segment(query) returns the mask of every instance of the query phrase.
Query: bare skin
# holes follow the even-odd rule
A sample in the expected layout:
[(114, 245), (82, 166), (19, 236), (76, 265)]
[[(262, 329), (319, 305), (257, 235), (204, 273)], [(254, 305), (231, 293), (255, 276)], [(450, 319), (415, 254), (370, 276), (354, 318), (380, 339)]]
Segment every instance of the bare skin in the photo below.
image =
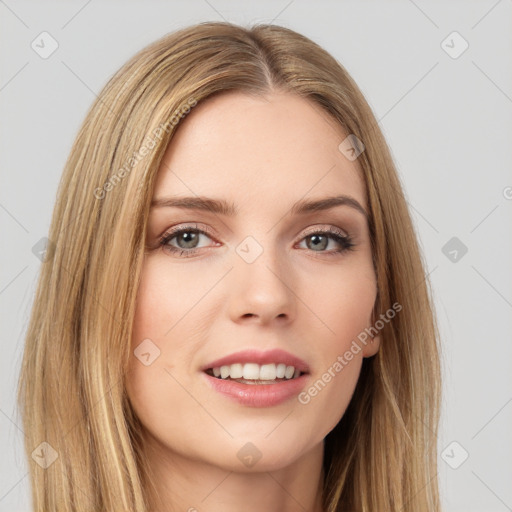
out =
[[(149, 366), (132, 357), (127, 383), (128, 398), (143, 425), (147, 451), (157, 490), (153, 505), (157, 511), (260, 512), (323, 512), (321, 501), (323, 441), (343, 415), (355, 389), (363, 358), (376, 354), (380, 337), (367, 344), (337, 373), (331, 369), (339, 356), (346, 352), (357, 335), (372, 324), (372, 312), (377, 292), (367, 220), (363, 212), (347, 204), (324, 210), (298, 214), (290, 212), (296, 201), (347, 195), (367, 210), (366, 192), (358, 162), (347, 159), (337, 148), (347, 135), (315, 104), (290, 94), (275, 92), (261, 99), (233, 91), (200, 104), (184, 119), (166, 152), (157, 178), (153, 200), (171, 197), (196, 196), (227, 200), (239, 210), (234, 216), (195, 209), (161, 206), (152, 207), (147, 234), (147, 251), (137, 301), (132, 346), (132, 351), (147, 339), (161, 352)], [(306, 361), (308, 368), (303, 391), (307, 390), (330, 369), (331, 380), (304, 404), (294, 396), (277, 405), (253, 407), (238, 403), (212, 388), (201, 367), (217, 359), (244, 349), (268, 350), (280, 348)], [(258, 461), (249, 466), (239, 451), (245, 446)], [(161, 236), (177, 228), (185, 230), (160, 246)], [(351, 249), (331, 236), (333, 231), (351, 239)], [(249, 264), (243, 254), (253, 254), (262, 252)], [(194, 229), (208, 230), (207, 234), (198, 234)]]

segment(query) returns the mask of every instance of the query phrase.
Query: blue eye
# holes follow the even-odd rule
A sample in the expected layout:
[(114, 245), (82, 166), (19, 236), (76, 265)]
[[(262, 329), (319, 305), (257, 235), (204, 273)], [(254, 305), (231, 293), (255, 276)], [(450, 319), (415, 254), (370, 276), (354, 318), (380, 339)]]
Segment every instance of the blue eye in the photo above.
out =
[[(204, 230), (197, 228), (187, 227), (172, 231), (163, 235), (160, 241), (160, 245), (164, 246), (166, 250), (170, 251), (172, 253), (179, 253), (179, 256), (187, 255), (185, 257), (195, 254), (199, 248), (197, 246), (201, 237), (204, 236), (210, 238), (209, 234)], [(178, 247), (169, 244), (173, 239), (177, 239)]]
[[(350, 250), (354, 247), (354, 244), (349, 236), (343, 234), (337, 230), (332, 229), (325, 231), (317, 231), (309, 234), (302, 239), (306, 242), (307, 248), (315, 252), (325, 252), (327, 254), (338, 254)], [(332, 239), (340, 248), (329, 251), (325, 251)], [(310, 243), (308, 244), (308, 239)]]
[[(320, 230), (311, 232), (301, 239), (301, 242), (305, 241), (308, 250), (322, 255), (331, 256), (339, 255), (352, 249), (355, 245), (352, 241), (351, 237), (336, 228), (331, 228), (327, 230)], [(200, 249), (205, 248), (198, 246), (202, 237), (213, 239), (206, 229), (204, 230), (197, 227), (184, 227), (164, 234), (160, 240), (160, 245), (164, 247), (166, 251), (179, 257), (190, 257), (196, 254)], [(332, 240), (339, 248), (326, 250)], [(175, 240), (174, 244), (170, 243)]]

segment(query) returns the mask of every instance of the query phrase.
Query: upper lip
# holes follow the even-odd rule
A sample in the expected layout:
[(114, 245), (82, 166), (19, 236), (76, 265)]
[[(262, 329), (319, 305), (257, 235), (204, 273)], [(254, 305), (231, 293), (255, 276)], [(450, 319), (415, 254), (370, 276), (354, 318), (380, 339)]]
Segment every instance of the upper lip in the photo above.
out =
[(275, 349), (266, 351), (262, 351), (254, 349), (250, 349), (233, 353), (224, 357), (215, 360), (201, 367), (202, 371), (227, 365), (239, 363), (256, 363), (260, 365), (273, 363), (278, 364), (285, 364), (288, 366), (292, 366), (304, 373), (309, 373), (309, 368), (307, 363), (298, 357), (290, 353), (280, 349)]

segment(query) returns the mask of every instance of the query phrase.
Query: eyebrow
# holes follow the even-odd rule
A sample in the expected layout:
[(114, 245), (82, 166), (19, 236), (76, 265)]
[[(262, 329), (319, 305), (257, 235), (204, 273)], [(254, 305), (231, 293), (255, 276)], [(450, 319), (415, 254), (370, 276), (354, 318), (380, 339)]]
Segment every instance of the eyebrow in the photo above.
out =
[[(200, 196), (193, 197), (166, 197), (152, 200), (151, 208), (171, 207), (195, 210), (203, 210), (222, 215), (231, 217), (236, 216), (239, 212), (238, 208), (233, 204), (222, 199), (216, 199)], [(368, 213), (356, 199), (350, 196), (344, 195), (329, 197), (313, 200), (301, 200), (297, 202), (291, 207), (291, 215), (298, 215), (327, 210), (340, 206), (347, 206), (356, 210), (368, 220)]]

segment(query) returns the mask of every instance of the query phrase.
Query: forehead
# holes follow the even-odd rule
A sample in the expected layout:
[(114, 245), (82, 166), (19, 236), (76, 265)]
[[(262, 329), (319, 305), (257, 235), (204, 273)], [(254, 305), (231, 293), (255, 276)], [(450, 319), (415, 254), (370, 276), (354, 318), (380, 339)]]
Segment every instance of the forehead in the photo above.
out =
[(315, 103), (289, 93), (273, 93), (260, 98), (239, 92), (231, 92), (207, 100), (196, 106), (180, 124), (163, 158), (156, 182), (154, 198), (166, 195), (194, 195), (223, 197), (237, 204), (241, 210), (260, 206), (265, 209), (294, 202), (303, 197), (318, 197), (327, 195), (344, 194), (352, 196), (366, 208), (366, 193), (358, 161), (349, 161), (337, 147), (349, 135)]

